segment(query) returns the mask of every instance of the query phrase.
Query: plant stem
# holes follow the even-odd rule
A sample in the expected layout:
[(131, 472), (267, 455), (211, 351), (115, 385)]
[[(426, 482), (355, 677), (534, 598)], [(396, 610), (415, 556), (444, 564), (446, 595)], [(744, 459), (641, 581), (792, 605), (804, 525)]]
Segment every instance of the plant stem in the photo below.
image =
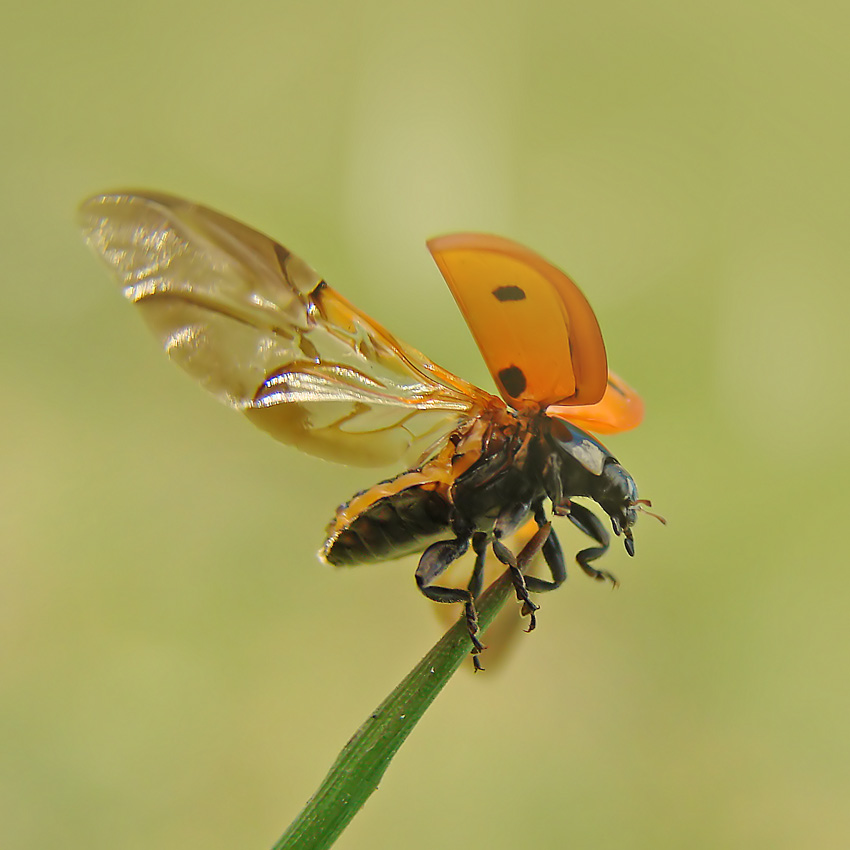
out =
[[(329, 848), (377, 787), (391, 760), (428, 707), (469, 654), (471, 643), (465, 618), (461, 617), (376, 710), (372, 713), (344, 747), (316, 792), (276, 844), (272, 850), (323, 850)], [(485, 632), (514, 589), (509, 572), (504, 572), (477, 601), (480, 630)], [(540, 529), (519, 555), (518, 563), (523, 570), (545, 541), (549, 529), (548, 525)]]

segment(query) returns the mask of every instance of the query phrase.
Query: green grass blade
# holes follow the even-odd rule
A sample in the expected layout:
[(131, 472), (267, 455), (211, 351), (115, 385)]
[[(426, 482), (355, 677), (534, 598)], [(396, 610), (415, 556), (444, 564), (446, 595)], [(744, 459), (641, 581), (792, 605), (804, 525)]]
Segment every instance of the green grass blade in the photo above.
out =
[[(360, 727), (341, 752), (317, 791), (277, 843), (272, 850), (323, 850), (329, 848), (376, 788), (396, 752), (440, 691), (463, 662), (468, 659), (471, 645), (465, 618), (456, 623)], [(506, 571), (476, 602), (481, 632), (485, 631), (513, 591), (511, 579)], [(539, 549), (548, 533), (547, 525), (527, 545), (518, 559), (523, 567)]]

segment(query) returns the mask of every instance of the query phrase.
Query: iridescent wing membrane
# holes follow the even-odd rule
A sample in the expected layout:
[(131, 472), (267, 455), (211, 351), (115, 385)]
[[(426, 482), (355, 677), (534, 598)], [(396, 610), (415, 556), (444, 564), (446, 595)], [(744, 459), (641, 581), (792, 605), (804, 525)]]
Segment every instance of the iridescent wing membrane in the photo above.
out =
[(462, 422), (498, 400), (445, 370), (414, 349), (403, 344), (331, 289), (309, 266), (268, 237), (207, 208), (163, 194), (119, 193), (94, 197), (81, 205), (81, 222), (89, 243), (123, 284), (125, 296), (136, 304), (171, 358), (225, 403), (244, 412), (256, 425), (278, 439), (326, 459), (362, 466), (377, 466), (401, 461), (414, 462)]

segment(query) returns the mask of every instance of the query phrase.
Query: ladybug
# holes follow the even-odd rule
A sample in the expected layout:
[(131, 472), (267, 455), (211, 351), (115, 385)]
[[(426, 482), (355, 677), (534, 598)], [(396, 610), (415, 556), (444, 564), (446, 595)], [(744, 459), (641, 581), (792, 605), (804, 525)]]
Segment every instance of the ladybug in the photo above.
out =
[[(573, 499), (588, 496), (604, 511), (630, 556), (634, 554), (633, 525), (650, 502), (639, 498), (634, 479), (590, 432), (613, 433), (634, 428), (644, 416), (641, 398), (608, 368), (602, 335), (592, 309), (573, 280), (535, 253), (509, 239), (472, 232), (432, 238), (427, 245), (469, 326), (502, 398), (460, 379), (399, 340), (341, 296), (297, 256), (261, 233), (203, 206), (161, 193), (119, 192), (92, 197), (81, 205), (80, 219), (88, 243), (113, 272), (170, 357), (209, 390), (280, 441), (331, 461), (366, 467), (405, 462), (407, 470), (356, 495), (337, 509), (318, 557), (335, 566), (350, 566), (422, 552), (414, 575), (420, 592), (435, 602), (463, 604), (477, 670), (480, 650), (475, 600), (482, 590), (484, 558), (489, 548), (509, 569), (531, 631), (538, 606), (528, 594), (551, 591), (567, 579), (566, 560), (553, 531), (541, 546), (550, 577), (525, 576), (504, 540), (528, 520), (547, 526), (547, 501), (554, 515), (568, 517), (595, 544), (577, 553), (576, 561), (588, 576), (617, 584), (613, 576), (593, 564), (609, 547), (609, 536), (598, 515)], [(467, 588), (440, 585), (440, 575), (471, 548), (476, 558)]]

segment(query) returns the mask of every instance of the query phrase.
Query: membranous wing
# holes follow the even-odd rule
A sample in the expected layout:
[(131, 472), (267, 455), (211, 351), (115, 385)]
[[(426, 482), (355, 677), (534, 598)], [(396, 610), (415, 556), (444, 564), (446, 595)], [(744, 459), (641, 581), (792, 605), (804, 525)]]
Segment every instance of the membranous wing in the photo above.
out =
[(606, 388), (601, 400), (594, 404), (574, 406), (550, 406), (547, 410), (548, 414), (564, 418), (586, 430), (601, 434), (610, 434), (631, 430), (640, 424), (644, 415), (644, 404), (637, 392), (615, 373), (609, 370)]
[(207, 208), (163, 194), (117, 193), (93, 197), (81, 206), (81, 222), (90, 245), (119, 278), (127, 298), (135, 303), (171, 358), (229, 406), (242, 410), (258, 426), (280, 440), (326, 459), (370, 467), (415, 459), (462, 422), (496, 399), (431, 362), (423, 354), (401, 343), (330, 288), (309, 266), (268, 237)]

